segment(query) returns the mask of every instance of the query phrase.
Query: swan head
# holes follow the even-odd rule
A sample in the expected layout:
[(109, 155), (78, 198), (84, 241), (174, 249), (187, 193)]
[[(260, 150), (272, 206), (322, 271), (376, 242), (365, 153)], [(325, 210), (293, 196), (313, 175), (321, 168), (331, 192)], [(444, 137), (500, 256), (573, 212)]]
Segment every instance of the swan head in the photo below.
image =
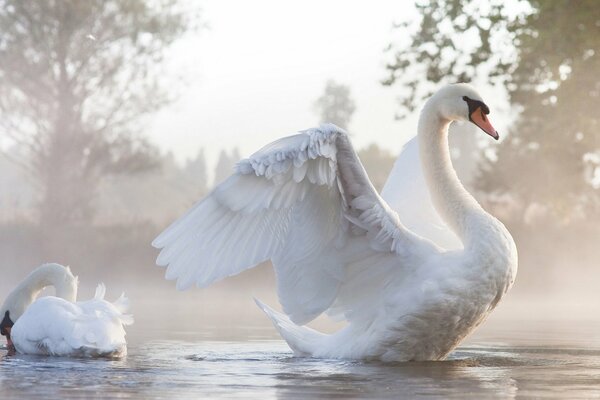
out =
[(477, 126), (497, 141), (499, 137), (498, 133), (492, 125), (488, 117), (490, 110), (481, 97), (473, 87), (464, 83), (447, 85), (441, 89), (432, 96), (428, 102), (428, 106), (435, 106), (442, 118), (452, 121), (467, 121), (472, 123)]
[(14, 323), (11, 317), (10, 312), (4, 303), (1, 310), (0, 318), (3, 318), (0, 322), (0, 334), (6, 337), (7, 345), (10, 349), (13, 345), (10, 334), (12, 328)]
[(6, 310), (2, 316), (3, 318), (1, 322), (0, 320), (0, 333), (1, 335), (6, 337), (7, 339), (7, 344), (10, 348), (12, 345), (12, 343), (10, 335), (11, 330), (14, 323), (10, 318), (10, 314), (8, 310)]

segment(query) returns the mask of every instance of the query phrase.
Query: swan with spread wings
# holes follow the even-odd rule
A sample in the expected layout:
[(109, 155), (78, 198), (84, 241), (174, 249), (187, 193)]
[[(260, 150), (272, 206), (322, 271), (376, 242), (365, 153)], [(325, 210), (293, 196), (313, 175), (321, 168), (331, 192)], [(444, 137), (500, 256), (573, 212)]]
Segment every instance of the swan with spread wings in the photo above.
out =
[[(202, 287), (270, 260), (275, 269), (282, 314), (257, 301), (295, 353), (302, 356), (392, 361), (441, 360), (482, 322), (512, 285), (517, 271), (517, 253), (513, 239), (503, 224), (483, 209), (461, 184), (451, 164), (448, 146), (448, 127), (452, 121), (470, 121), (496, 140), (499, 136), (488, 119), (489, 109), (477, 92), (466, 83), (445, 86), (428, 100), (421, 114), (417, 137), (405, 146), (381, 195), (373, 187), (346, 133), (335, 125), (327, 124), (273, 142), (237, 165), (234, 173), (155, 239), (153, 245), (161, 250), (156, 263), (167, 267), (166, 279), (176, 279), (178, 290), (195, 285)], [(304, 325), (323, 313), (347, 321), (347, 326), (332, 334), (323, 334)]]

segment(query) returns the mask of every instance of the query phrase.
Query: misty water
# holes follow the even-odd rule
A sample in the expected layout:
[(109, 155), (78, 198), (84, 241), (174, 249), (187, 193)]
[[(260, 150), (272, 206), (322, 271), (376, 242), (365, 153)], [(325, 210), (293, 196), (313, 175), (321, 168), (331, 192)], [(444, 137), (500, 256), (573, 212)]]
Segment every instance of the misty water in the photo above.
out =
[(129, 328), (129, 353), (123, 360), (77, 359), (16, 355), (10, 356), (0, 349), (0, 391), (2, 399), (151, 398), (345, 398), (412, 398), (419, 397), (450, 398), (599, 398), (600, 391), (600, 324), (586, 319), (557, 315), (542, 317), (533, 308), (530, 313), (503, 308), (443, 362), (384, 363), (296, 358), (259, 313), (251, 310), (251, 299), (247, 298), (238, 314), (215, 318), (221, 309), (231, 309), (231, 304), (220, 304), (207, 310), (190, 304), (176, 308), (174, 302), (142, 312), (135, 325)]

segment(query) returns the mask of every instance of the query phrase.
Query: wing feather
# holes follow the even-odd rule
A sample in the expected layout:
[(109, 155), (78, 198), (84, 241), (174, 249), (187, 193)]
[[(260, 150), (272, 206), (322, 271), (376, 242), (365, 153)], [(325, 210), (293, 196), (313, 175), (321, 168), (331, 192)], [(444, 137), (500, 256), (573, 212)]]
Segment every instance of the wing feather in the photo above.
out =
[[(376, 192), (344, 131), (329, 124), (275, 141), (238, 164), (234, 173), (155, 239), (152, 245), (162, 249), (156, 264), (167, 266), (166, 279), (177, 279), (177, 289), (184, 289), (194, 284), (205, 286), (271, 259), (276, 271), (279, 297), (285, 311), (295, 323), (306, 323), (332, 306), (345, 282), (347, 266), (354, 262), (348, 255), (348, 241), (361, 241), (367, 254), (379, 254), (399, 262), (420, 252), (433, 249), (433, 245), (408, 231), (400, 222), (398, 216)], [(338, 308), (348, 315), (348, 309), (338, 304)]]

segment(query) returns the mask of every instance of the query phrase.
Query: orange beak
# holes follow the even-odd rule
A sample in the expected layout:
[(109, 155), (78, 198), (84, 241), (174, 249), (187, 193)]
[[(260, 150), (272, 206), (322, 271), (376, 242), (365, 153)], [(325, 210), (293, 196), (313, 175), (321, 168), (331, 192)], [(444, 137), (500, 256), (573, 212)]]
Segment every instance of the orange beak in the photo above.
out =
[(500, 139), (498, 133), (494, 128), (484, 112), (480, 106), (471, 113), (470, 118), (471, 122), (472, 122), (485, 132), (496, 140)]

